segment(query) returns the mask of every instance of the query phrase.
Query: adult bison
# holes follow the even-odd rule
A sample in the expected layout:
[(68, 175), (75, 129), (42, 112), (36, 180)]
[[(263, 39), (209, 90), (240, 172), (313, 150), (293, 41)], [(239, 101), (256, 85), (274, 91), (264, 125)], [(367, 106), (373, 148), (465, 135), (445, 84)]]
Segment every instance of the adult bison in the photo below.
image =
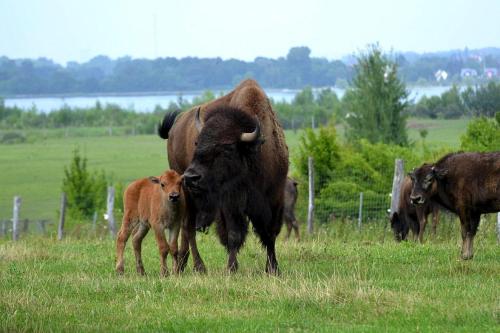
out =
[(297, 183), (293, 178), (288, 178), (285, 186), (284, 203), (284, 213), (283, 217), (287, 230), (286, 238), (289, 239), (292, 229), (294, 230), (296, 239), (300, 241), (299, 228), (298, 222), (295, 216), (295, 207), (298, 196)]
[[(264, 92), (254, 80), (245, 80), (230, 93), (211, 102), (202, 105), (182, 114), (173, 122), (174, 115), (167, 114), (159, 131), (160, 137), (169, 139), (167, 148), (170, 167), (180, 173), (184, 173), (184, 185), (188, 192), (189, 210), (189, 237), (191, 245), (195, 244), (194, 227), (201, 228), (208, 226), (216, 219), (219, 239), (228, 251), (228, 270), (235, 271), (238, 265), (236, 256), (246, 237), (249, 219), (267, 252), (266, 272), (277, 273), (278, 266), (275, 251), (275, 240), (281, 228), (284, 202), (284, 189), (288, 168), (288, 150), (281, 127)], [(181, 251), (186, 250), (181, 243)]]
[(473, 258), (473, 242), (480, 220), (480, 215), (486, 213), (492, 213), (500, 211), (500, 152), (486, 153), (454, 153), (446, 155), (434, 164), (424, 164), (411, 174), (413, 185), (410, 200), (417, 205), (422, 205), (429, 201), (437, 203), (455, 213), (459, 216), (461, 223), (461, 231), (463, 243), (462, 248), (462, 259), (467, 260)]
[(437, 225), (439, 218), (439, 206), (436, 204), (429, 201), (419, 206), (416, 206), (411, 203), (410, 196), (412, 188), (412, 181), (410, 176), (405, 177), (401, 186), (400, 197), (398, 205), (398, 209), (391, 217), (391, 227), (393, 230), (396, 241), (406, 240), (408, 234), (411, 229), (414, 239), (418, 237), (419, 241), (423, 243), (423, 236), (427, 222), (428, 215), (432, 212), (433, 218), (433, 234), (435, 234)]

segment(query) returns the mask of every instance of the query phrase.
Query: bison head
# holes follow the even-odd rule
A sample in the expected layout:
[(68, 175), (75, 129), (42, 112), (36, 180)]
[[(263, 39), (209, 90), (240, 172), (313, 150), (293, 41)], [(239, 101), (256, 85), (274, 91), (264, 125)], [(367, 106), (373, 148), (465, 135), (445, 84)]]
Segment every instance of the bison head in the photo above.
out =
[(437, 192), (437, 182), (441, 179), (447, 174), (447, 170), (439, 168), (434, 165), (424, 164), (419, 168), (414, 170), (410, 175), (412, 182), (412, 189), (410, 197), (411, 203), (415, 205), (420, 205), (425, 203), (430, 197), (434, 196)]
[(199, 133), (194, 153), (193, 159), (184, 174), (184, 185), (193, 199), (198, 212), (196, 220), (196, 228), (203, 228), (209, 225), (214, 219), (218, 209), (222, 203), (231, 203), (240, 207), (246, 204), (247, 189), (251, 186), (251, 176), (259, 162), (256, 157), (262, 142), (260, 135), (260, 125), (258, 119), (247, 114), (239, 109), (228, 107), (224, 107), (212, 110), (208, 113), (204, 122), (200, 120), (199, 110), (197, 111), (195, 120)]

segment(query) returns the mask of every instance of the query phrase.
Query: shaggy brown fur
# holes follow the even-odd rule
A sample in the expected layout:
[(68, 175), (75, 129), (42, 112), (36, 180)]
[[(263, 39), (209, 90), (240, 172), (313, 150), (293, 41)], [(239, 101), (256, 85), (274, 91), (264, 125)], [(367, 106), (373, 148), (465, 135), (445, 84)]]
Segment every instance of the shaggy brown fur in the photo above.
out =
[(478, 228), (481, 214), (488, 213), (494, 213), (500, 211), (500, 152), (484, 153), (471, 153), (455, 153), (446, 155), (434, 164), (424, 164), (412, 173), (413, 186), (410, 198), (413, 204), (422, 205), (428, 201), (435, 202), (458, 215), (460, 219), (463, 243), (462, 248), (462, 259), (473, 259), (473, 240)]
[(432, 231), (435, 236), (437, 225), (439, 221), (439, 206), (429, 201), (419, 206), (413, 205), (410, 200), (410, 196), (412, 188), (412, 180), (408, 175), (403, 181), (398, 207), (398, 211), (393, 214), (391, 218), (391, 226), (397, 241), (405, 240), (409, 231), (411, 230), (414, 239), (418, 238), (421, 243), (423, 242), (423, 236), (427, 222), (428, 215), (432, 212), (433, 218)]
[[(194, 108), (182, 114), (176, 119), (175, 124), (171, 124), (171, 115), (167, 114), (159, 132), (161, 137), (168, 140), (167, 150), (170, 167), (180, 173), (184, 173), (191, 164), (195, 153), (199, 133), (195, 125), (195, 119), (196, 113), (199, 107), (202, 121), (210, 122), (207, 116), (213, 113), (219, 113), (220, 109), (233, 110), (244, 113), (260, 123), (261, 136), (265, 142), (258, 150), (257, 157), (263, 167), (258, 168), (258, 180), (253, 184), (262, 196), (254, 199), (265, 201), (272, 214), (272, 219), (281, 222), (264, 223), (269, 230), (264, 231), (270, 235), (266, 246), (268, 250), (268, 263), (266, 267), (272, 271), (277, 270), (277, 263), (274, 254), (274, 241), (281, 228), (284, 198), (284, 189), (288, 167), (288, 151), (282, 129), (278, 122), (265, 93), (254, 80), (245, 80), (228, 94), (213, 101)], [(196, 244), (194, 236), (194, 230), (198, 213), (193, 201), (188, 194), (189, 218), (188, 227), (189, 241), (193, 254), (193, 258), (196, 268), (205, 270), (199, 254), (192, 250)], [(218, 230), (222, 233), (228, 232), (224, 225), (224, 214), (220, 214), (221, 219)], [(187, 258), (184, 254), (187, 250), (187, 244), (183, 239), (180, 250), (182, 258)], [(230, 249), (230, 259), (235, 259), (237, 249)], [(237, 267), (235, 260), (227, 265), (233, 267)], [(220, 234), (222, 242), (228, 236)], [(220, 121), (215, 118), (211, 122)], [(239, 117), (244, 123), (243, 117)]]
[[(171, 253), (173, 260), (173, 273), (179, 273), (178, 252), (178, 237), (180, 229), (186, 214), (185, 199), (182, 187), (182, 178), (176, 171), (170, 170), (165, 172), (159, 177), (152, 177), (140, 179), (130, 184), (124, 194), (124, 213), (122, 225), (117, 238), (116, 249), (117, 253), (116, 270), (121, 275), (124, 271), (124, 263), (123, 254), (126, 242), (133, 230), (137, 229), (133, 238), (133, 245), (136, 258), (136, 269), (139, 274), (145, 275), (141, 254), (141, 243), (151, 227), (154, 231), (160, 255), (161, 271), (162, 276), (167, 274), (166, 258), (168, 253)], [(165, 236), (165, 229), (169, 229), (169, 239), (168, 244)]]

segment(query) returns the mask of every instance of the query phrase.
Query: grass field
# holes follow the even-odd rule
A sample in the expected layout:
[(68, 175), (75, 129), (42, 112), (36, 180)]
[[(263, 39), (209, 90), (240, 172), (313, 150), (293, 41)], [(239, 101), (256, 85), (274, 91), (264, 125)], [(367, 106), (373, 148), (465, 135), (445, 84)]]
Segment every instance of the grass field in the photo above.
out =
[[(53, 137), (45, 131), (38, 130), (41, 139), (29, 143), (6, 145), (0, 145), (0, 220), (10, 218), (12, 214), (12, 200), (15, 195), (20, 195), (23, 201), (21, 214), (22, 218), (37, 219), (55, 219), (59, 204), (64, 167), (70, 163), (73, 149), (79, 148), (88, 159), (89, 169), (101, 169), (111, 174), (118, 181), (127, 183), (140, 177), (158, 174), (167, 167), (166, 149), (164, 141), (153, 135), (125, 136), (92, 136), (107, 133), (106, 129), (78, 129), (54, 130), (58, 137)], [(419, 138), (418, 129), (427, 128), (429, 132), (426, 142), (431, 145), (446, 145), (456, 149), (459, 145), (459, 137), (465, 130), (468, 119), (446, 120), (409, 119), (409, 136), (413, 141)], [(300, 131), (286, 131), (287, 142), (290, 148), (291, 156), (293, 156), (299, 143)], [(121, 133), (116, 128), (115, 133)], [(64, 136), (67, 131), (69, 137)]]
[(76, 332), (102, 331), (107, 332), (137, 331), (246, 332), (280, 331), (295, 332), (303, 331), (324, 332), (341, 331), (360, 332), (498, 332), (500, 328), (500, 247), (495, 243), (494, 224), (484, 222), (476, 239), (476, 257), (471, 261), (459, 261), (458, 225), (440, 226), (440, 235), (452, 228), (454, 233), (427, 242), (423, 245), (410, 242), (396, 244), (388, 233), (385, 243), (381, 240), (383, 230), (381, 225), (370, 225), (360, 233), (346, 225), (342, 230), (321, 228), (313, 238), (305, 236), (302, 242), (279, 240), (276, 247), (282, 275), (275, 277), (263, 273), (265, 253), (252, 234), (240, 254), (240, 271), (230, 276), (225, 270), (226, 253), (211, 233), (198, 235), (199, 247), (208, 269), (208, 275), (193, 274), (190, 261), (187, 271), (180, 276), (159, 277), (159, 262), (154, 238), (150, 235), (145, 239), (143, 254), (147, 277), (140, 277), (135, 274), (131, 245), (127, 245), (125, 275), (118, 278), (114, 272), (114, 243), (108, 239), (67, 239), (59, 243), (52, 238), (28, 238), (16, 243), (0, 240), (0, 332), (30, 331), (37, 332), (61, 331)]
[[(160, 278), (158, 252), (152, 234), (145, 238), (143, 254), (147, 277), (135, 275), (131, 245), (127, 245), (125, 275), (118, 278), (114, 272), (115, 245), (101, 225), (93, 237), (87, 226), (70, 231), (64, 241), (56, 242), (53, 228), (48, 237), (24, 236), (16, 244), (6, 238), (0, 239), (0, 332), (60, 332), (188, 331), (253, 332), (273, 331), (426, 332), (442, 331), (465, 332), (500, 332), (500, 250), (495, 237), (495, 217), (491, 216), (482, 221), (475, 243), (475, 259), (466, 262), (459, 260), (460, 241), (459, 223), (444, 218), (438, 228), (438, 235), (422, 245), (411, 242), (396, 244), (384, 223), (366, 223), (359, 232), (353, 223), (338, 220), (328, 226), (317, 226), (314, 236), (303, 235), (302, 242), (278, 240), (277, 251), (281, 274), (277, 277), (264, 274), (265, 253), (251, 234), (239, 256), (240, 270), (231, 276), (225, 271), (226, 254), (212, 233), (197, 235), (199, 249), (208, 269), (208, 275), (193, 274), (190, 263), (183, 275)], [(86, 136), (80, 128), (77, 137), (50, 137), (29, 143), (0, 146), (0, 219), (11, 218), (12, 197), (17, 194), (23, 197), (21, 218), (56, 218), (64, 166), (69, 163), (73, 150), (78, 147), (88, 158), (90, 168), (113, 173), (115, 180), (126, 182), (142, 176), (157, 174), (167, 166), (164, 142), (155, 136)], [(465, 131), (467, 120), (431, 121), (409, 120), (409, 137), (417, 141), (419, 128), (427, 128), (429, 132), (426, 142), (430, 145), (458, 147), (460, 134)], [(300, 135), (291, 131), (286, 133), (292, 156), (296, 150)]]

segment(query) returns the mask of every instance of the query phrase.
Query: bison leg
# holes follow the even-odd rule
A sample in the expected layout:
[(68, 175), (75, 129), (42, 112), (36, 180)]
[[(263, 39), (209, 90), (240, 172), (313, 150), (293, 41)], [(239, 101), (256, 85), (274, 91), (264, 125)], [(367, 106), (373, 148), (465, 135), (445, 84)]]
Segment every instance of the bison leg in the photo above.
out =
[(286, 236), (286, 240), (288, 240), (291, 234), (292, 229), (293, 225), (291, 221), (287, 220), (286, 221), (286, 225), (287, 231)]
[(298, 241), (300, 241), (299, 226), (297, 220), (294, 220), (292, 224), (292, 226), (294, 230), (297, 242)]
[(434, 206), (432, 210), (433, 221), (432, 228), (432, 234), (434, 238), (436, 235), (437, 226), (439, 222), (439, 208), (436, 206)]
[(227, 270), (230, 272), (236, 272), (238, 269), (237, 255), (246, 238), (248, 230), (248, 223), (244, 215), (239, 212), (233, 212), (223, 209), (220, 215), (220, 219), (218, 231), (221, 241), (226, 247), (228, 253)]
[(169, 246), (166, 240), (164, 230), (161, 226), (160, 224), (155, 224), (153, 226), (158, 247), (160, 256), (160, 274), (162, 277), (167, 275), (168, 273), (166, 262), (166, 260), (169, 250)]
[(463, 260), (468, 260), (473, 258), (473, 240), (478, 228), (479, 223), (480, 219), (480, 214), (470, 214), (464, 213), (460, 215), (462, 234), (463, 245), (462, 246), (462, 254), (461, 256)]
[(168, 229), (169, 231), (169, 246), (172, 257), (173, 263), (172, 269), (175, 275), (179, 273), (179, 269), (178, 250), (178, 239), (180, 227), (178, 225), (176, 226)]
[(132, 232), (133, 226), (131, 225), (132, 223), (127, 214), (124, 214), (123, 221), (120, 230), (117, 237), (116, 246), (116, 271), (119, 275), (124, 273), (124, 251), (126, 243)]
[(180, 249), (178, 254), (179, 260), (179, 269), (182, 273), (186, 265), (189, 257), (189, 248), (191, 248), (193, 259), (193, 267), (194, 271), (202, 273), (206, 273), (206, 268), (197, 248), (195, 222), (196, 224), (196, 214), (190, 211), (186, 222), (182, 227), (182, 233)]
[(419, 225), (418, 238), (420, 243), (423, 243), (423, 238), (425, 230), (427, 223), (427, 216), (423, 210), (424, 209), (417, 208), (417, 216)]
[(271, 214), (268, 207), (267, 212), (263, 211), (262, 214), (254, 215), (252, 220), (255, 230), (267, 252), (266, 268), (265, 271), (270, 274), (275, 275), (279, 274), (278, 268), (278, 264), (275, 251), (275, 240), (281, 228), (282, 224), (283, 206), (275, 208)]
[(136, 259), (136, 268), (137, 272), (141, 275), (145, 275), (145, 272), (142, 260), (141, 250), (142, 248), (142, 241), (147, 234), (150, 228), (149, 226), (144, 223), (140, 222), (138, 229), (135, 233), (133, 237), (133, 244), (134, 252)]

